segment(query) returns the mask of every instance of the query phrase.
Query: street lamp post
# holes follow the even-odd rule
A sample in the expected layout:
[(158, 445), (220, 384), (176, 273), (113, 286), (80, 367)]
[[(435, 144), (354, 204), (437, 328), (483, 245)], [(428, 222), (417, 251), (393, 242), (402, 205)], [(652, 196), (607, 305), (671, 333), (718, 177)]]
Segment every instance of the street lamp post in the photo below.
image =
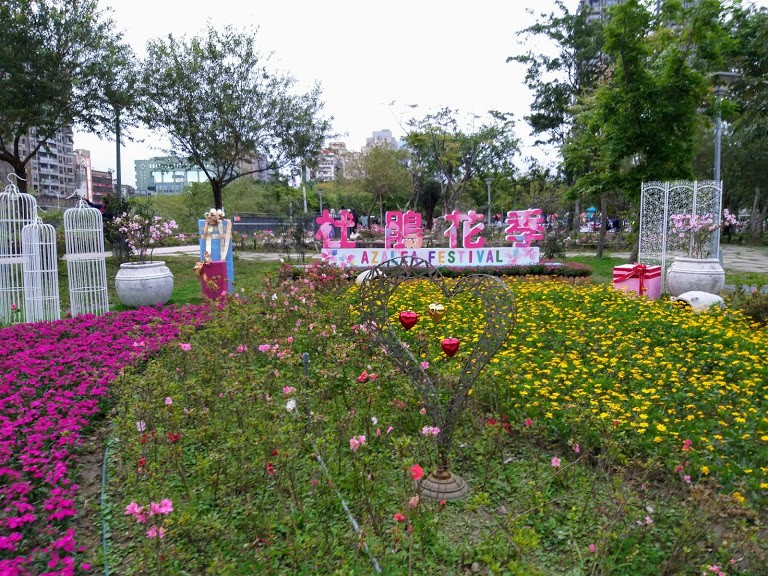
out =
[(323, 206), (322, 189), (318, 188), (319, 200), (319, 208), (321, 215), (323, 211)]
[(740, 73), (721, 71), (716, 72), (712, 75), (715, 81), (716, 107), (716, 124), (715, 147), (714, 170), (714, 181), (719, 188), (721, 181), (721, 152), (722, 124), (721, 105), (723, 97), (728, 93), (728, 85), (740, 76)]
[(491, 186), (493, 179), (489, 177), (485, 179), (486, 184), (487, 186), (488, 202), (487, 215), (488, 213), (487, 220), (487, 224), (490, 228), (491, 224)]

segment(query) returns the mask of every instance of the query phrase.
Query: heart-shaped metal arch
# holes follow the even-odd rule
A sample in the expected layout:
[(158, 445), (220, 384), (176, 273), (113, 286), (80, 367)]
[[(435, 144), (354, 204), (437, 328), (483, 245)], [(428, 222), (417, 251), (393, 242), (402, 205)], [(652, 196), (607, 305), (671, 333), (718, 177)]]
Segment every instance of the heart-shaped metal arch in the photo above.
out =
[[(477, 274), (463, 277), (453, 287), (449, 287), (437, 269), (424, 260), (416, 257), (404, 257), (386, 261), (374, 268), (362, 284), (360, 290), (362, 322), (367, 326), (374, 339), (380, 344), (391, 358), (414, 382), (425, 404), (428, 414), (441, 431), (437, 438), (438, 456), (441, 462), (446, 465), (456, 423), (466, 404), (469, 392), (481, 370), (501, 347), (509, 335), (515, 323), (516, 308), (513, 293), (506, 283), (494, 276)], [(458, 382), (445, 407), (440, 403), (438, 385), (421, 366), (420, 362), (401, 340), (390, 321), (389, 299), (402, 283), (416, 280), (425, 280), (437, 285), (447, 299), (461, 292), (469, 292), (478, 297), (485, 307), (485, 325), (476, 344), (462, 366)]]

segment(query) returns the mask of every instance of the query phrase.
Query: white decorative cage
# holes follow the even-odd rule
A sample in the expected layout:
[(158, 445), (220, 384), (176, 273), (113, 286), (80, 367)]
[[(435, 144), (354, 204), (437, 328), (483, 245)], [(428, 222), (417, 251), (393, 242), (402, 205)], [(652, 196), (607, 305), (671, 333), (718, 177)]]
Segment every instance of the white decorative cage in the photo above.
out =
[(22, 236), (22, 230), (25, 225), (30, 224), (37, 219), (37, 204), (34, 197), (25, 193), (21, 193), (15, 183), (10, 183), (0, 195), (0, 324), (11, 324), (25, 321), (24, 306)]
[(60, 306), (56, 241), (56, 230), (52, 225), (44, 224), (40, 218), (36, 218), (35, 222), (25, 225), (22, 229), (22, 246), (23, 260), (25, 320), (29, 322), (52, 321), (60, 319)]
[(72, 317), (85, 314), (103, 315), (109, 311), (106, 268), (104, 253), (104, 233), (101, 213), (98, 209), (91, 207), (81, 198), (75, 207), (64, 211), (64, 223), (69, 291), (70, 297), (70, 309)]

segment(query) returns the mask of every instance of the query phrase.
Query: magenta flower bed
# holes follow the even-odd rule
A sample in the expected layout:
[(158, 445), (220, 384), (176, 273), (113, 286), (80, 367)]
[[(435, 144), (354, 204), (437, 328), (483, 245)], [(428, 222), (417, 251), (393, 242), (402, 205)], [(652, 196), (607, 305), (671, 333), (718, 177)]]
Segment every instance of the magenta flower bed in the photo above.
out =
[(0, 329), (0, 511), (0, 576), (66, 576), (86, 571), (90, 567), (81, 560), (84, 549), (78, 543), (72, 520), (77, 514), (75, 502), (78, 486), (74, 481), (78, 447), (82, 442), (81, 432), (100, 410), (100, 404), (108, 393), (110, 384), (122, 367), (133, 363), (177, 337), (180, 325), (199, 325), (206, 316), (206, 307), (179, 307), (149, 308), (110, 314), (100, 317), (86, 316), (49, 323), (23, 324)]

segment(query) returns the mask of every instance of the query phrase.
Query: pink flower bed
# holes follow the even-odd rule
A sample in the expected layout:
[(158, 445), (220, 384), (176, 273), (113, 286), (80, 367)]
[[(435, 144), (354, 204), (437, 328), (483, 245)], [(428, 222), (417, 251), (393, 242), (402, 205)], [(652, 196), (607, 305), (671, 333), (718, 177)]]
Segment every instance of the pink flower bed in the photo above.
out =
[(148, 308), (96, 317), (86, 316), (49, 323), (23, 324), (0, 329), (0, 500), (0, 576), (68, 576), (85, 571), (90, 567), (78, 559), (85, 550), (78, 543), (72, 520), (77, 514), (75, 502), (78, 486), (74, 480), (82, 431), (100, 410), (100, 403), (108, 393), (110, 384), (122, 367), (133, 363), (177, 337), (180, 325), (200, 324), (206, 316), (206, 307), (184, 307)]

